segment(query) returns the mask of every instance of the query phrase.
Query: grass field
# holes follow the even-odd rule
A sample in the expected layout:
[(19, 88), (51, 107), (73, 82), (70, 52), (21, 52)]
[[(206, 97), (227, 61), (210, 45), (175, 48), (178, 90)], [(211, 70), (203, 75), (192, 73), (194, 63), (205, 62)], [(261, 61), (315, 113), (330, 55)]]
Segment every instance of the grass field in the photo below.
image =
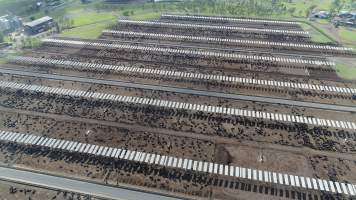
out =
[(332, 42), (332, 40), (331, 40), (319, 31), (314, 28), (306, 23), (302, 23), (301, 25), (304, 30), (309, 32), (309, 33), (311, 37), (312, 41), (317, 42), (323, 43)]
[(0, 15), (3, 15), (8, 13), (8, 12), (16, 14), (24, 14), (24, 13), (29, 11), (29, 6), (33, 5), (36, 1), (37, 0), (0, 0)]
[(130, 17), (130, 19), (137, 20), (149, 20), (158, 19), (160, 17), (161, 13), (153, 12), (141, 12), (143, 13), (139, 13), (134, 15)]
[[(308, 11), (311, 6), (315, 6), (315, 9), (318, 10), (323, 10), (328, 11), (331, 9), (333, 0), (291, 0), (290, 2), (286, 2), (285, 4), (287, 8), (295, 7), (295, 11), (293, 15), (297, 17), (306, 17), (307, 15), (306, 11)], [(341, 2), (344, 6), (344, 9), (350, 9), (351, 6), (350, 1), (351, 0), (341, 0)]]
[(330, 9), (332, 0), (292, 0), (291, 3), (286, 3), (287, 8), (295, 7), (294, 17), (295, 16), (302, 17), (306, 17), (306, 12), (310, 6), (314, 5), (318, 6), (316, 8), (320, 10), (328, 10)]
[(354, 66), (343, 64), (337, 64), (336, 67), (337, 75), (342, 78), (348, 80), (356, 80), (356, 65)]
[(83, 38), (90, 39), (94, 39), (99, 37), (104, 29), (107, 29), (114, 21), (109, 20), (109, 21), (102, 22), (88, 25), (78, 27), (71, 29), (65, 31), (60, 34), (61, 36), (72, 37)]
[(12, 3), (14, 0), (0, 0), (0, 5), (2, 6)]
[(110, 8), (103, 10), (103, 8), (96, 8), (95, 4), (90, 5), (79, 5), (66, 9), (57, 11), (52, 14), (52, 16), (58, 19), (63, 18), (73, 21), (73, 26), (74, 28), (66, 30), (60, 36), (65, 36), (85, 38), (95, 38), (99, 36), (102, 30), (107, 28), (117, 20), (119, 16), (128, 15), (129, 19), (140, 20), (147, 20), (154, 19), (159, 17), (161, 13), (156, 11), (150, 6), (140, 6), (124, 5), (120, 6), (118, 5), (114, 5)]
[(355, 44), (356, 46), (356, 30), (355, 28), (351, 28), (339, 27), (339, 35), (342, 41), (346, 43), (353, 44)]
[(69, 18), (73, 19), (74, 23), (73, 26), (77, 27), (80, 26), (91, 24), (98, 22), (112, 20), (116, 19), (116, 18), (112, 13), (108, 12), (104, 12), (86, 11), (88, 12), (83, 11), (81, 12), (71, 16), (70, 14), (65, 15), (65, 17), (69, 17)]
[[(91, 12), (89, 15), (92, 20), (88, 20), (84, 15), (80, 15), (75, 17), (73, 17), (74, 23), (75, 28), (69, 29), (64, 31), (61, 35), (62, 36), (72, 37), (85, 38), (91, 39), (99, 37), (101, 33), (104, 29), (106, 29), (116, 22), (117, 17), (112, 14), (108, 13), (102, 13), (103, 15), (100, 13), (93, 14)], [(161, 13), (153, 12), (141, 12), (136, 14), (129, 17), (130, 19), (139, 20), (150, 20), (154, 19), (159, 18), (160, 14)]]

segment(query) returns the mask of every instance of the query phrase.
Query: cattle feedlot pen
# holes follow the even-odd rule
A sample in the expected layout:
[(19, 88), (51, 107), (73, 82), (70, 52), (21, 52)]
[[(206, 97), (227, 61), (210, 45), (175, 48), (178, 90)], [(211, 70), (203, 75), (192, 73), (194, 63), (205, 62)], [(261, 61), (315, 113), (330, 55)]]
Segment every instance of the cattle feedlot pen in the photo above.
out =
[(222, 53), (209, 51), (193, 50), (178, 49), (168, 48), (155, 47), (135, 45), (121, 44), (114, 44), (102, 42), (90, 42), (75, 40), (51, 39), (44, 39), (43, 42), (59, 46), (64, 46), (81, 47), (88, 46), (100, 48), (128, 49), (135, 50), (147, 51), (151, 52), (170, 53), (195, 56), (206, 56), (216, 58), (223, 58), (233, 60), (249, 60), (272, 61), (278, 63), (282, 63), (298, 65), (304, 65), (306, 64), (312, 66), (318, 67), (322, 66), (326, 66), (330, 67), (336, 64), (333, 62), (321, 60), (311, 60), (295, 58), (284, 58), (265, 56), (258, 56), (248, 55), (233, 53)]
[(240, 22), (244, 22), (255, 23), (262, 24), (260, 23), (266, 24), (264, 23), (276, 24), (293, 25), (297, 25), (301, 24), (299, 22), (287, 21), (267, 20), (258, 19), (244, 18), (236, 18), (222, 17), (204, 16), (184, 15), (163, 14), (162, 14), (161, 17), (161, 18), (176, 19), (189, 19), (207, 21), (223, 21)]
[(306, 49), (306, 50), (310, 49), (320, 51), (330, 52), (351, 53), (353, 52), (353, 48), (349, 47), (334, 46), (326, 45), (304, 44), (293, 43), (281, 42), (274, 42), (253, 40), (239, 39), (220, 38), (210, 37), (194, 36), (184, 35), (160, 34), (156, 33), (148, 33), (127, 31), (109, 30), (104, 30), (102, 34), (108, 34), (119, 35), (129, 37), (143, 37), (151, 39), (160, 39), (175, 40), (184, 41), (189, 40), (187, 41), (207, 42), (216, 44), (233, 45), (249, 46), (262, 47), (273, 47), (291, 49), (296, 49), (301, 50)]
[(304, 31), (297, 31), (283, 30), (265, 29), (249, 28), (230, 26), (219, 26), (211, 25), (191, 24), (171, 23), (159, 22), (143, 21), (123, 20), (119, 20), (119, 23), (135, 24), (139, 25), (152, 26), (167, 27), (188, 28), (198, 29), (213, 30), (224, 30), (242, 32), (253, 32), (263, 34), (276, 34), (295, 35), (299, 35), (308, 36), (309, 34), (308, 32)]
[[(148, 158), (157, 158), (154, 164), (167, 167), (177, 168), (183, 170), (190, 170), (196, 172), (201, 172), (246, 179), (267, 183), (278, 184), (287, 186), (334, 193), (338, 193), (352, 196), (356, 196), (356, 190), (355, 185), (349, 183), (329, 181), (321, 179), (287, 174), (262, 170), (227, 165), (196, 160), (193, 160), (182, 157), (177, 157), (166, 155), (161, 155), (130, 150), (126, 150), (110, 147), (115, 150), (112, 152), (121, 152), (120, 159), (121, 159), (148, 164), (152, 164), (152, 161), (148, 162)], [(109, 157), (110, 158), (117, 159), (117, 155), (115, 153), (105, 154), (105, 153), (109, 147), (100, 146), (98, 151), (90, 151), (78, 152), (76, 145), (95, 146), (97, 145), (86, 144), (70, 141), (65, 141), (72, 145), (70, 145), (59, 148), (54, 146), (51, 144), (44, 145), (41, 141), (51, 141), (53, 138), (42, 137), (35, 143), (31, 143), (21, 142), (23, 138), (28, 136), (30, 134), (26, 134), (4, 131), (0, 131), (0, 142), (10, 142), (22, 145), (31, 145), (53, 149), (87, 154), (91, 154), (95, 156)], [(73, 144), (74, 148), (71, 147)]]
[(314, 117), (307, 117), (294, 115), (274, 113), (232, 108), (230, 107), (210, 106), (199, 104), (179, 102), (147, 98), (117, 95), (94, 92), (88, 92), (77, 90), (51, 87), (18, 83), (14, 82), (0, 81), (0, 88), (8, 88), (17, 90), (20, 89), (32, 92), (40, 92), (59, 95), (67, 95), (75, 97), (103, 100), (107, 100), (117, 102), (129, 103), (147, 105), (170, 109), (180, 109), (200, 112), (213, 113), (217, 113), (235, 116), (239, 116), (280, 121), (290, 123), (303, 123), (316, 126), (332, 127), (335, 128), (356, 130), (356, 123), (349, 121), (343, 121), (327, 119), (323, 119)]
[(10, 58), (10, 61), (15, 63), (22, 64), (29, 64), (55, 66), (66, 68), (88, 69), (103, 70), (108, 70), (116, 72), (132, 72), (144, 74), (152, 74), (160, 76), (181, 78), (186, 79), (212, 81), (217, 81), (226, 83), (237, 84), (260, 85), (272, 87), (292, 88), (294, 89), (309, 90), (320, 91), (326, 93), (335, 93), (346, 94), (351, 95), (356, 94), (356, 88), (339, 87), (328, 85), (321, 85), (311, 84), (299, 82), (299, 83), (270, 80), (257, 79), (253, 78), (231, 76), (219, 75), (206, 74), (200, 73), (194, 73), (174, 70), (164, 70), (145, 68), (132, 67), (120, 65), (121, 66), (113, 65), (100, 64), (94, 63), (76, 62), (67, 60), (47, 59), (43, 58), (25, 57), (18, 56)]

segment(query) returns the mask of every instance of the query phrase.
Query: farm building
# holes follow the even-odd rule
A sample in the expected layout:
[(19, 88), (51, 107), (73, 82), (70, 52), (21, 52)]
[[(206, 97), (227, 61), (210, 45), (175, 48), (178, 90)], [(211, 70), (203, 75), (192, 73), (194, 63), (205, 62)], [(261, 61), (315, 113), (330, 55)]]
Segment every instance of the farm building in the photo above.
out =
[(24, 24), (26, 34), (32, 35), (40, 33), (45, 31), (49, 29), (53, 26), (53, 22), (54, 22), (52, 18), (48, 16), (46, 16), (39, 19)]

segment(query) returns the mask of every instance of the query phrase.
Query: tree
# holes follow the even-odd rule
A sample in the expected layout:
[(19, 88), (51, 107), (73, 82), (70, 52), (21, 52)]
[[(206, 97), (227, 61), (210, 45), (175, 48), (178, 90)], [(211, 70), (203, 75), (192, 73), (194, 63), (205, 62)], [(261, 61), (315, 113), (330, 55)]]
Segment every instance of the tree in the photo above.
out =
[(69, 21), (69, 24), (70, 28), (74, 27), (75, 22), (73, 18), (72, 17)]
[(356, 2), (352, 2), (354, 3), (351, 3), (351, 7), (354, 9), (356, 9)]
[(130, 16), (130, 12), (131, 11), (127, 10), (123, 12), (123, 15), (126, 16)]
[(332, 4), (331, 5), (331, 13), (336, 12), (340, 12), (341, 8), (342, 10), (343, 5), (341, 1), (339, 0), (333, 0)]
[(61, 33), (61, 29), (58, 23), (56, 21), (55, 25), (56, 31), (57, 33)]
[(4, 36), (2, 32), (0, 32), (0, 43), (3, 43), (4, 41)]
[(299, 16), (301, 17), (303, 13), (302, 10), (299, 10), (298, 15)]
[(289, 12), (292, 17), (296, 9), (295, 7), (292, 7), (288, 9), (288, 13)]
[(317, 6), (316, 5), (312, 5), (307, 9), (306, 13), (306, 17), (310, 17), (309, 16)]

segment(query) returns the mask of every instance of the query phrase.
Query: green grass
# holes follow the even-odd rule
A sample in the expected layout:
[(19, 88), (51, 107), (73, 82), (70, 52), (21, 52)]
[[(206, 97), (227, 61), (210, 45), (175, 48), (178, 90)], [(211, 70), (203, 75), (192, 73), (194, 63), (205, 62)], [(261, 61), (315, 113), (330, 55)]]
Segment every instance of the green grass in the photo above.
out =
[(107, 21), (107, 22), (92, 24), (79, 27), (67, 30), (60, 34), (60, 36), (69, 37), (73, 37), (90, 39), (94, 39), (99, 37), (104, 29), (106, 29), (115, 21)]
[(12, 3), (13, 2), (15, 1), (13, 0), (0, 0), (0, 4), (1, 6)]
[(137, 20), (150, 20), (157, 19), (159, 18), (161, 13), (153, 12), (148, 12), (146, 13), (142, 13), (136, 14), (130, 17), (130, 19)]
[[(73, 36), (89, 38), (93, 38), (100, 35), (99, 32), (106, 27), (106, 22), (111, 23), (116, 20), (118, 16), (122, 16), (126, 13), (128, 13), (130, 19), (137, 20), (150, 20), (159, 18), (160, 14), (164, 12), (174, 12), (195, 14), (216, 15), (224, 15), (228, 16), (241, 15), (246, 15), (257, 16), (257, 13), (252, 11), (246, 12), (245, 8), (237, 7), (236, 8), (237, 2), (231, 1), (234, 6), (230, 7), (226, 4), (221, 2), (211, 5), (205, 1), (190, 1), (178, 3), (160, 3), (130, 4), (116, 4), (112, 5), (94, 1), (93, 3), (85, 4), (81, 4), (79, 0), (73, 0), (72, 2), (61, 8), (49, 11), (48, 15), (52, 17), (57, 21), (63, 22), (63, 19), (68, 19), (73, 22), (69, 26), (67, 25), (60, 26), (65, 28), (72, 27), (74, 28), (65, 31), (60, 35), (67, 36)], [(300, 11), (302, 11), (301, 16), (305, 17), (305, 11), (312, 5), (317, 5), (317, 9), (322, 9), (329, 10), (332, 0), (292, 0), (293, 3), (284, 3), (287, 8), (296, 7), (295, 15)], [(330, 39), (309, 25), (304, 24), (303, 28), (310, 33), (313, 41), (320, 42), (330, 42)], [(281, 19), (290, 19), (289, 13), (275, 12), (269, 17)], [(347, 30), (343, 30), (341, 34), (349, 40), (352, 39)], [(47, 15), (42, 11), (31, 15), (37, 18)], [(243, 12), (233, 13), (237, 9), (242, 9)], [(0, 2), (11, 2), (11, 0), (0, 0)], [(323, 23), (327, 23), (327, 21), (320, 21)], [(31, 16), (26, 16), (25, 19), (27, 19)], [(16, 1), (24, 1), (22, 0), (13, 0)]]
[(351, 80), (356, 80), (356, 66), (351, 66), (343, 64), (337, 64), (336, 67), (336, 71), (338, 76), (344, 79)]
[(10, 37), (6, 35), (5, 37), (4, 35), (4, 42), (9, 42), (7, 43), (11, 42), (10, 39)]
[(356, 44), (356, 29), (341, 27), (339, 27), (339, 35), (342, 41), (346, 43), (352, 43)]
[(82, 12), (70, 18), (75, 21), (73, 25), (76, 27), (91, 24), (102, 21), (113, 20), (117, 18), (110, 12), (102, 12), (100, 13), (92, 11), (93, 12)]
[(36, 3), (36, 0), (0, 0), (0, 12), (2, 16), (8, 12), (10, 12), (14, 14), (23, 14), (28, 8), (30, 6)]
[(7, 58), (1, 57), (0, 60), (0, 64), (6, 64), (7, 62)]
[(73, 22), (71, 25), (71, 29), (64, 30), (60, 35), (62, 36), (71, 37), (86, 38), (90, 39), (91, 38), (95, 38), (99, 37), (102, 31), (103, 30), (108, 27), (108, 25), (113, 23), (116, 21), (117, 17), (114, 12), (108, 11), (105, 12), (101, 11), (100, 12), (96, 11), (91, 7), (85, 4), (75, 5), (56, 10), (49, 15), (59, 22), (65, 19), (69, 20)]
[(349, 44), (344, 45), (344, 46), (353, 48), (354, 51), (356, 51), (356, 42), (355, 44), (347, 45)]
[(328, 24), (331, 23), (326, 19), (318, 19), (317, 22), (321, 24), (325, 24), (323, 25)]
[[(295, 7), (296, 9), (294, 13), (294, 16), (301, 17), (306, 17), (306, 12), (310, 7), (310, 6), (314, 5), (317, 7), (314, 9), (319, 10), (331, 11), (329, 10), (331, 9), (333, 0), (292, 0), (292, 3), (287, 2), (283, 4), (285, 4), (287, 8)], [(350, 0), (341, 0), (341, 1), (344, 6), (344, 8), (342, 9), (350, 10), (351, 4), (350, 5)]]
[(0, 64), (4, 64), (8, 63), (8, 58), (11, 56), (15, 56), (20, 55), (20, 52), (10, 52), (12, 53), (8, 53), (5, 55), (1, 55), (0, 60)]
[(126, 5), (118, 8), (116, 4), (108, 11), (97, 9), (94, 8), (93, 4), (90, 5), (84, 5), (88, 7), (84, 7), (83, 5), (66, 8), (62, 10), (57, 10), (56, 12), (52, 13), (52, 17), (58, 18), (66, 18), (73, 21), (73, 28), (64, 31), (60, 36), (72, 37), (85, 38), (96, 38), (100, 36), (102, 30), (106, 29), (110, 25), (115, 23), (118, 16), (122, 16), (125, 11), (130, 11), (129, 13), (133, 12), (134, 14), (128, 17), (135, 20), (149, 20), (159, 18), (160, 12), (155, 11), (150, 7)]
[(300, 17), (304, 17), (306, 16), (306, 12), (309, 8), (310, 6), (315, 5), (317, 6), (316, 9), (323, 10), (328, 10), (330, 9), (332, 0), (292, 0), (292, 3), (285, 3), (285, 4), (287, 8), (294, 7), (296, 8), (294, 15)]
[(308, 31), (311, 37), (311, 40), (315, 42), (325, 43), (330, 42), (331, 42), (331, 40), (319, 31), (317, 30), (313, 27), (305, 23), (301, 23), (302, 28), (306, 31)]

